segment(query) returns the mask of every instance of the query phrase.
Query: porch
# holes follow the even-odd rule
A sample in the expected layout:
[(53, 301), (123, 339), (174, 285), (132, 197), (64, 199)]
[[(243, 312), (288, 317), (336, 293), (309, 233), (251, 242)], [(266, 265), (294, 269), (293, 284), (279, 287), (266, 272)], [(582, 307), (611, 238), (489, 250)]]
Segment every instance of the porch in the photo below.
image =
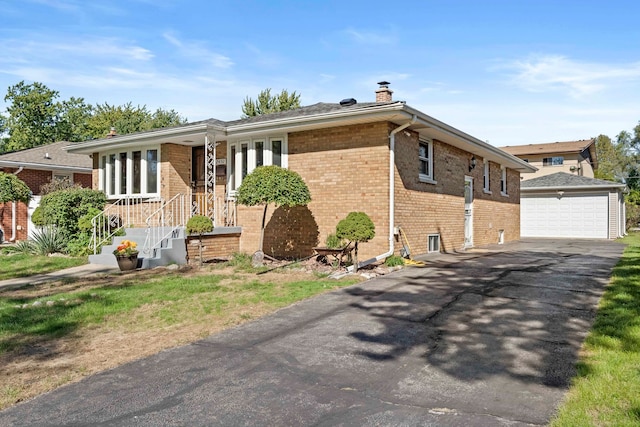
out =
[(133, 197), (121, 198), (107, 205), (103, 211), (92, 219), (92, 230), (91, 249), (93, 254), (89, 256), (89, 263), (116, 266), (117, 262), (112, 252), (124, 239), (136, 242), (139, 253), (139, 261), (138, 268), (152, 268), (158, 266), (173, 264), (186, 264), (188, 257), (186, 239), (186, 224), (191, 216), (200, 214), (212, 218), (214, 225), (214, 235), (223, 238), (240, 235), (242, 229), (236, 226), (236, 216), (237, 210), (235, 201), (224, 197), (215, 197), (202, 193), (193, 192), (189, 194), (178, 194), (168, 200)]

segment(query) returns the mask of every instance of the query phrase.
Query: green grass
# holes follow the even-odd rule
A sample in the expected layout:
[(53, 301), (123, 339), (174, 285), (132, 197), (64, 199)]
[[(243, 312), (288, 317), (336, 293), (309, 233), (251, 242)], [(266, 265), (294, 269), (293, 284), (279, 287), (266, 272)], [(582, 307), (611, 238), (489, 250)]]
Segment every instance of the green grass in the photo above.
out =
[(54, 339), (68, 336), (80, 328), (100, 324), (110, 317), (119, 316), (124, 323), (132, 321), (126, 315), (143, 306), (152, 307), (138, 321), (145, 321), (152, 330), (175, 324), (204, 321), (204, 316), (223, 313), (226, 307), (251, 306), (260, 304), (270, 309), (276, 309), (325, 291), (349, 285), (359, 281), (352, 278), (340, 281), (325, 279), (285, 282), (259, 282), (250, 277), (238, 277), (234, 275), (215, 274), (187, 277), (179, 273), (146, 278), (139, 276), (118, 285), (106, 285), (78, 292), (52, 292), (45, 297), (34, 298), (0, 297), (0, 354), (16, 349), (28, 342)]
[(14, 254), (4, 254), (0, 253), (0, 280), (12, 279), (13, 278), (24, 277), (51, 272), (88, 263), (86, 257), (52, 257), (18, 253)]
[(601, 301), (594, 325), (585, 343), (582, 356), (578, 364), (578, 374), (574, 380), (566, 400), (559, 410), (558, 415), (550, 425), (554, 427), (575, 426), (640, 426), (640, 233), (627, 236), (623, 242), (628, 244), (620, 261), (613, 270), (611, 282)]

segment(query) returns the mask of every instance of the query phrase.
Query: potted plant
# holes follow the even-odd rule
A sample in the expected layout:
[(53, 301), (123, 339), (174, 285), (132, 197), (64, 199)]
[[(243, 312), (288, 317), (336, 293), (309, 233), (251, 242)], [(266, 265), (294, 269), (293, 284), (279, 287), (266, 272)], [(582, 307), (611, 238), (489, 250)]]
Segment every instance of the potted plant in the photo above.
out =
[(138, 256), (137, 243), (133, 241), (127, 240), (123, 240), (117, 247), (113, 252), (116, 258), (119, 267), (121, 271), (126, 271), (133, 270), (137, 268), (138, 260)]

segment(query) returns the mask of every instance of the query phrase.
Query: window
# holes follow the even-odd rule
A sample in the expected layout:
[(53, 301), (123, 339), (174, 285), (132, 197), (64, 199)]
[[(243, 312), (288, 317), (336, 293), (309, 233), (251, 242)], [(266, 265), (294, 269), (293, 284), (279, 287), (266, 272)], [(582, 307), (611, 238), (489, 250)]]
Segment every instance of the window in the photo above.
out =
[(229, 192), (233, 193), (240, 185), (245, 176), (250, 173), (258, 166), (275, 165), (282, 167), (287, 167), (287, 143), (285, 138), (277, 138), (262, 138), (229, 143), (227, 155), (228, 163), (228, 180)]
[(491, 193), (490, 188), (490, 165), (489, 161), (485, 159), (484, 162), (484, 171), (483, 178), (484, 182), (483, 189), (485, 193)]
[(501, 167), (501, 177), (500, 182), (501, 190), (501, 194), (506, 196), (507, 194), (507, 170), (505, 167)]
[(68, 181), (69, 183), (73, 183), (73, 173), (69, 172), (60, 172), (54, 171), (53, 173), (53, 177), (52, 177), (54, 181)]
[(438, 234), (429, 234), (428, 237), (428, 253), (436, 252), (440, 252), (440, 235)]
[(563, 165), (564, 158), (561, 156), (555, 156), (553, 157), (543, 158), (543, 166), (559, 166)]
[(141, 150), (137, 149), (133, 151), (119, 151), (115, 153), (105, 153), (100, 156), (99, 188), (105, 192), (108, 197), (123, 196), (157, 196), (159, 191), (159, 163), (158, 159), (159, 149), (155, 147)]
[(432, 142), (425, 140), (420, 140), (419, 145), (418, 159), (419, 161), (419, 181), (433, 183), (433, 155)]

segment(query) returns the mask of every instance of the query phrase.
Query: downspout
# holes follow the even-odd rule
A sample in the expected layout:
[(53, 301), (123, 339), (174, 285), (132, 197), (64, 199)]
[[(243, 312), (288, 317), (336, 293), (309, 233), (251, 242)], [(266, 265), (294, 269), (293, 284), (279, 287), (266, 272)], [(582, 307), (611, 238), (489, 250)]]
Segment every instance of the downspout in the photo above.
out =
[(395, 210), (395, 135), (399, 132), (405, 129), (417, 121), (417, 117), (415, 113), (410, 121), (392, 130), (389, 135), (389, 219), (389, 249), (388, 251), (373, 258), (363, 261), (358, 264), (358, 269), (384, 259), (394, 254), (394, 246)]
[[(12, 229), (12, 236), (9, 241), (14, 242), (15, 242), (17, 233), (17, 221), (16, 217), (17, 213), (17, 206), (15, 201), (13, 201), (12, 204), (12, 221), (11, 225)], [(13, 174), (17, 176), (24, 168), (23, 166), (20, 166), (17, 171), (16, 170)]]

